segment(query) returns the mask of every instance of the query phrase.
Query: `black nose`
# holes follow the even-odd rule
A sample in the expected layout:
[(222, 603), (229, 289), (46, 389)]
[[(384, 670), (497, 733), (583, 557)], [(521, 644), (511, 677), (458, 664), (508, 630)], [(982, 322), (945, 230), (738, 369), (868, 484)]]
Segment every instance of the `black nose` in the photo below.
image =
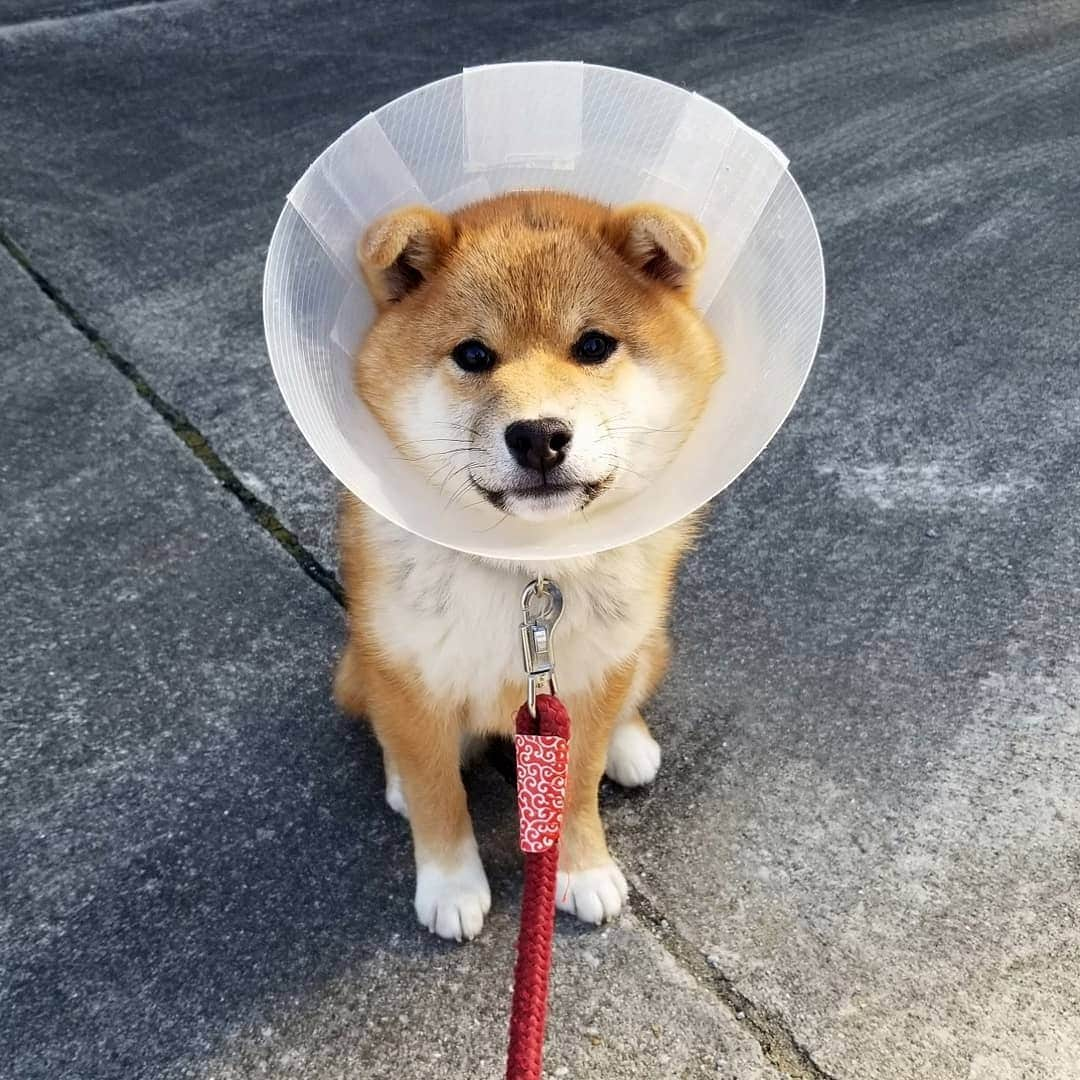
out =
[(572, 435), (571, 428), (564, 421), (554, 418), (543, 418), (538, 420), (518, 421), (508, 425), (505, 431), (505, 440), (515, 460), (523, 467), (545, 473), (554, 469), (564, 461)]

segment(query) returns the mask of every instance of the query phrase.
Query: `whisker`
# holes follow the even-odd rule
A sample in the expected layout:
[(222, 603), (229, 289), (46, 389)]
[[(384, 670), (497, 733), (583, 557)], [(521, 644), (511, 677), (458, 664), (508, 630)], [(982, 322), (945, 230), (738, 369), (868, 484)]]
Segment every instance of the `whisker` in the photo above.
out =
[(612, 466), (612, 468), (620, 471), (629, 473), (647, 484), (649, 482), (648, 478), (628, 465), (623, 457), (615, 454), (609, 453), (605, 455)]
[(656, 448), (654, 443), (644, 436), (622, 436), (631, 446), (639, 447)]
[(441, 457), (464, 453), (487, 453), (489, 452), (481, 448), (467, 447), (462, 447), (441, 451), (435, 451), (414, 457), (399, 453), (399, 457), (403, 460), (414, 462), (418, 462), (428, 460), (435, 457)]
[[(460, 508), (463, 511), (467, 511), (486, 505), (490, 506), (491, 504), (484, 495), (479, 498), (472, 502), (461, 505)], [(505, 518), (509, 514), (504, 514)]]
[(471, 476), (467, 476), (465, 480), (454, 492), (446, 502), (444, 509), (449, 509), (455, 502), (470, 486), (475, 486)]
[[(498, 519), (491, 525), (483, 529), (479, 530), (479, 533), (486, 533), (493, 530), (504, 522), (509, 516), (509, 512), (504, 511)], [(482, 502), (486, 502), (487, 500), (483, 498)], [(470, 504), (469, 508), (476, 504)]]
[(436, 437), (422, 439), (408, 440), (398, 444), (394, 444), (394, 449), (402, 449), (406, 447), (429, 443), (444, 443), (448, 442), (461, 444), (462, 447), (470, 445), (469, 441), (462, 438)]
[(664, 428), (659, 428), (642, 425), (619, 425), (614, 427), (609, 424), (604, 425), (611, 433), (639, 432), (645, 434), (686, 434), (689, 430), (689, 426), (676, 426)]
[(448, 474), (443, 480), (440, 485), (440, 493), (444, 493), (446, 485), (454, 477), (471, 468), (473, 462), (467, 462), (463, 465), (459, 466)]
[[(634, 446), (644, 446), (651, 449), (655, 446), (647, 437), (637, 436), (620, 436), (620, 438)], [(600, 444), (608, 440), (616, 437), (616, 433), (612, 432), (607, 432), (595, 440), (596, 444)]]
[(478, 438), (482, 437), (480, 433), (470, 425), (464, 424), (454, 421), (434, 421), (434, 423), (454, 429), (467, 432), (471, 435)]
[[(436, 483), (441, 474), (446, 473), (448, 479), (450, 473), (453, 469), (455, 464), (455, 460), (450, 460), (440, 465), (434, 469), (429, 478), (432, 483)], [(465, 463), (467, 468), (469, 463)], [(444, 479), (443, 484), (446, 484)]]

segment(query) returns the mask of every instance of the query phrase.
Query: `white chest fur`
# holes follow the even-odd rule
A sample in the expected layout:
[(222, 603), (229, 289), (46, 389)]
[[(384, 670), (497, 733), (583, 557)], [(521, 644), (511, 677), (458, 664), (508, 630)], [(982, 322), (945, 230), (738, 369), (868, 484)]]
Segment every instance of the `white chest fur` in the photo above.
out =
[(369, 597), (372, 620), (368, 630), (387, 654), (416, 670), (430, 693), (453, 702), (495, 702), (506, 685), (524, 685), (520, 642), (521, 592), (540, 570), (560, 586), (566, 604), (553, 642), (560, 690), (564, 695), (581, 692), (596, 684), (609, 669), (632, 658), (664, 617), (663, 555), (676, 541), (664, 534), (594, 556), (531, 567), (476, 558), (418, 538), (370, 514), (370, 534), (383, 572)]

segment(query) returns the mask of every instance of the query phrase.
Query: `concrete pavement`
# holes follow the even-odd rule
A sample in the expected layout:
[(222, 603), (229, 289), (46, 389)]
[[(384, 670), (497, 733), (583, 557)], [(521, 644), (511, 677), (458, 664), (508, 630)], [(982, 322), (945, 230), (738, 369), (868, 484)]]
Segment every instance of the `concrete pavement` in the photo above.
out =
[(468, 5), (212, 2), (109, 3), (19, 0), (0, 12), (0, 213), (4, 338), (0, 347), (3, 813), (0, 853), (0, 1075), (6, 1078), (499, 1076), (518, 884), (508, 787), (489, 767), (470, 778), (497, 907), (480, 943), (448, 949), (412, 925), (405, 829), (383, 806), (373, 741), (333, 712), (327, 675), (343, 631), (331, 579), (333, 485), (292, 427), (274, 386), (261, 339), (258, 278), (282, 196), (312, 156), (353, 120), (400, 92), (469, 63), (566, 56), (635, 68), (707, 93), (779, 142), (809, 198), (826, 248), (830, 303), (820, 359), (795, 413), (763, 458), (719, 500), (678, 588), (675, 666), (651, 713), (668, 757), (648, 794), (603, 793), (612, 842), (636, 888), (630, 915), (602, 934), (560, 922), (548, 1072), (564, 1076), (1064, 1080), (1080, 1072), (1077, 894), (1080, 740), (1080, 493), (1080, 271), (1080, 11), (1075, 4), (632, 3)]

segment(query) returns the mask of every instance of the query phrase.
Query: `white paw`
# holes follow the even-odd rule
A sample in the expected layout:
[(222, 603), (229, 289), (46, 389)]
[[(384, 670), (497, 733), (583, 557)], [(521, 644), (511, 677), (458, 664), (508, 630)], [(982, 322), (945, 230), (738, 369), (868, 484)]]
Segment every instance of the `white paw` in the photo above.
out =
[(634, 787), (651, 783), (656, 777), (661, 761), (661, 748), (646, 729), (636, 724), (626, 723), (617, 725), (612, 734), (608, 749), (605, 770), (608, 777), (623, 787)]
[(389, 807), (408, 821), (408, 809), (401, 782), (400, 775), (396, 773), (388, 773), (386, 780), (385, 798)]
[(490, 909), (491, 902), (489, 885), (474, 842), (470, 840), (466, 853), (455, 867), (448, 868), (433, 862), (418, 864), (415, 909), (420, 922), (429, 930), (441, 937), (460, 941), (473, 939), (481, 931), (484, 917)]
[(628, 895), (628, 888), (622, 872), (613, 861), (602, 866), (588, 870), (558, 873), (556, 888), (556, 906), (561, 910), (572, 913), (585, 922), (597, 924), (613, 919), (619, 915)]

